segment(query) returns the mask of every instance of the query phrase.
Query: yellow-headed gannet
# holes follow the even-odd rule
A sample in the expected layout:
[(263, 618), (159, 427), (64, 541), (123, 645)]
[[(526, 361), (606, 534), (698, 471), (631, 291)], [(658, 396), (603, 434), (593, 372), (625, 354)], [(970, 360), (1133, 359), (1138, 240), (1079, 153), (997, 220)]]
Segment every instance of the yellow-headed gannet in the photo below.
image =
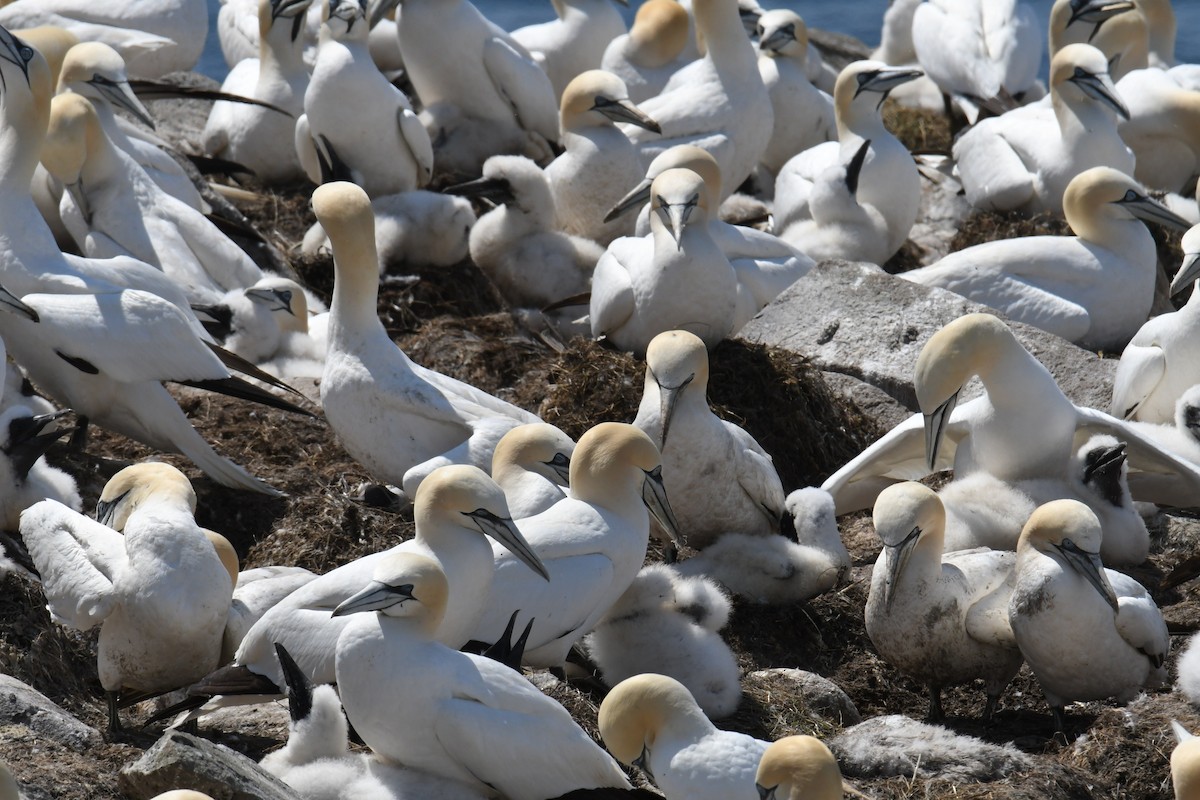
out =
[[(227, 66), (231, 71), (242, 61), (259, 58), (260, 51), (259, 0), (221, 0), (216, 29), (222, 53)], [(310, 71), (315, 59), (317, 42), (323, 9), (321, 2), (312, 2), (307, 9), (298, 37), (304, 40), (303, 57), (305, 63)]]
[(496, 447), (491, 467), (491, 476), (502, 488), (513, 519), (522, 519), (539, 514), (566, 497), (565, 490), (569, 483), (569, 471), (571, 456), (575, 448), (575, 442), (558, 428), (546, 423), (534, 423), (513, 428), (501, 438)]
[(46, 60), (50, 70), (52, 84), (57, 85), (66, 54), (71, 48), (80, 43), (79, 38), (69, 30), (55, 26), (42, 26), (33, 28), (18, 30), (12, 32), (40, 52)]
[(628, 89), (630, 100), (636, 103), (658, 95), (672, 75), (690, 60), (683, 52), (688, 41), (690, 19), (686, 10), (675, 0), (647, 0), (639, 6), (629, 33), (614, 38), (604, 52), (600, 67), (622, 79)]
[(783, 738), (772, 743), (762, 755), (755, 778), (760, 800), (840, 800), (843, 796), (843, 781), (837, 761), (827, 746), (812, 736), (798, 735)]
[(1077, 43), (1091, 43), (1107, 29), (1110, 20), (1118, 18), (1123, 21), (1128, 17), (1141, 15), (1125, 13), (1135, 9), (1135, 4), (1129, 0), (1055, 0), (1051, 8), (1048, 26), (1050, 59), (1066, 45)]
[(599, 68), (606, 48), (615, 38), (626, 33), (626, 25), (614, 2), (627, 6), (629, 0), (551, 0), (557, 19), (548, 22), (530, 25), (512, 31), (512, 37), (530, 52), (549, 77), (557, 98), (561, 98), (566, 88), (574, 78), (586, 71)]
[(1182, 85), (1170, 72), (1152, 67), (1146, 69), (1130, 71), (1118, 80), (1117, 87), (1129, 108), (1129, 117), (1120, 124), (1120, 134), (1136, 156), (1136, 177), (1148, 186), (1165, 191), (1182, 192), (1189, 182), (1200, 170), (1200, 134), (1196, 130), (1200, 123), (1200, 97), (1194, 89)]

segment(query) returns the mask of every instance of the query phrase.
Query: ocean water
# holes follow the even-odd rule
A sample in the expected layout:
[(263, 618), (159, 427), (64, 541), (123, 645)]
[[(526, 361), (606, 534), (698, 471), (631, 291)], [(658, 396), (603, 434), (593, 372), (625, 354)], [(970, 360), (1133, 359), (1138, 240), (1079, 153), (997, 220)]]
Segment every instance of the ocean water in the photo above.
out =
[[(807, 0), (786, 2), (782, 0), (760, 0), (760, 4), (768, 8), (788, 7), (797, 11), (809, 26), (851, 35), (873, 47), (878, 44), (883, 15), (888, 6), (888, 0)], [(555, 18), (549, 0), (474, 0), (476, 6), (496, 23), (508, 30)], [(1174, 4), (1178, 24), (1177, 59), (1191, 63), (1200, 62), (1200, 0), (1179, 0)], [(219, 80), (223, 79), (227, 71), (216, 34), (216, 18), (221, 0), (208, 0), (211, 12), (209, 37), (198, 70), (203, 73)], [(1039, 13), (1043, 19), (1047, 19), (1054, 0), (1027, 0)], [(631, 0), (631, 6), (620, 10), (631, 22), (639, 0)], [(1043, 77), (1047, 68), (1044, 60), (1042, 69)]]

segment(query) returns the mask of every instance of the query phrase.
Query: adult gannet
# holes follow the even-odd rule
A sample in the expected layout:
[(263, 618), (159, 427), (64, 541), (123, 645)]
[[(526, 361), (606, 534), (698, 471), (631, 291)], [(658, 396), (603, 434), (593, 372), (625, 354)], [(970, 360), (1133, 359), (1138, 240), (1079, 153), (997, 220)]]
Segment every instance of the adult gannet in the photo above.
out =
[(1187, 222), (1150, 197), (1141, 186), (1125, 174), (1107, 167), (1093, 167), (1075, 177), (1068, 186), (1062, 202), (1067, 219), (1076, 236), (1035, 236), (989, 242), (951, 254), (932, 265), (902, 274), (905, 280), (950, 290), (1001, 311), (1011, 318), (1041, 328), (1090, 349), (1114, 351), (1123, 347), (1146, 321), (1153, 303), (1158, 251), (1145, 222), (1155, 222), (1187, 231)]
[(478, 791), (510, 797), (553, 798), (576, 789), (605, 787), (630, 788), (620, 768), (580, 729), (563, 707), (537, 690), (520, 673), (487, 658), (454, 651), (435, 640), (447, 602), (453, 602), (462, 584), (448, 578), (436, 561), (411, 553), (387, 555), (374, 571), (373, 579), (334, 610), (335, 617), (373, 611), (380, 612), (351, 618), (337, 643), (336, 676), (348, 719), (367, 744), (384, 759), (467, 784)]
[(564, 489), (569, 485), (569, 468), (575, 442), (558, 428), (546, 423), (534, 423), (513, 428), (501, 438), (496, 447), (491, 467), (491, 475), (503, 490), (513, 519), (523, 519), (541, 513), (566, 496)]
[[(312, 196), (315, 214), (329, 235), (335, 258), (335, 283), (329, 321), (326, 363), (321, 386), (321, 400), (327, 419), (351, 455), (380, 479), (401, 484), (410, 469), (438, 456), (488, 469), (496, 443), (508, 430), (521, 424), (541, 421), (537, 417), (471, 386), (413, 363), (388, 337), (377, 315), (378, 263), (374, 240), (374, 226), (368, 195), (353, 184), (339, 182), (319, 187)], [(411, 480), (404, 490), (416, 490)]]
[(688, 13), (676, 0), (646, 0), (638, 9), (629, 32), (613, 39), (606, 48), (600, 63), (601, 69), (616, 75), (622, 79), (628, 90), (630, 100), (636, 103), (658, 95), (672, 75), (691, 60), (684, 52), (688, 40), (690, 20)]
[[(108, 697), (110, 734), (121, 730), (117, 712), (118, 692), (154, 693), (181, 687), (216, 667), (232, 589), (229, 576), (213, 548), (193, 518), (194, 494), (186, 476), (162, 462), (129, 466), (110, 479), (101, 498), (101, 519), (97, 523), (50, 499), (28, 508), (21, 516), (21, 533), (40, 574), (52, 616), (60, 623), (83, 631), (101, 624), (98, 652), (99, 677)], [(118, 516), (124, 517), (123, 536), (102, 523)]]
[(1055, 0), (1051, 8), (1048, 26), (1050, 59), (1062, 48), (1073, 43), (1091, 43), (1107, 29), (1109, 21), (1117, 18), (1123, 21), (1128, 17), (1141, 15), (1125, 13), (1137, 8), (1131, 0)]
[(990, 719), (1001, 693), (1018, 671), (1023, 660), (1007, 620), (1008, 603), (1013, 590), (1014, 553), (976, 550), (942, 555), (946, 513), (939, 498), (931, 489), (913, 481), (890, 486), (879, 494), (873, 513), (875, 528), (884, 546), (873, 572), (865, 613), (867, 634), (881, 656), (900, 671), (927, 685), (930, 693), (929, 719), (942, 720), (941, 691), (946, 687), (982, 678), (987, 696), (983, 719)]
[(601, 702), (598, 721), (601, 736), (607, 748), (621, 762), (639, 767), (669, 800), (716, 800), (754, 800), (759, 797), (754, 788), (755, 774), (768, 743), (741, 733), (719, 730), (708, 720), (686, 688), (673, 678), (656, 674), (643, 674), (621, 681)]
[[(840, 514), (871, 505), (879, 491), (892, 482), (917, 479), (934, 470), (954, 467), (957, 478), (981, 471), (1008, 482), (1039, 478), (1061, 480), (1069, 472), (1077, 434), (1108, 433), (1127, 443), (1131, 489), (1136, 499), (1189, 507), (1200, 490), (1200, 471), (1159, 446), (1130, 426), (1100, 411), (1075, 406), (1063, 394), (1048, 371), (1017, 340), (1005, 323), (989, 314), (969, 314), (946, 325), (926, 342), (916, 364), (914, 384), (921, 413), (911, 416), (826, 480), (822, 487), (833, 494)], [(973, 376), (979, 376), (986, 394), (960, 406), (956, 402), (963, 385)]]
[(330, 0), (316, 62), (304, 99), (304, 114), (296, 120), (295, 143), (300, 162), (310, 179), (317, 183), (333, 180), (357, 182), (371, 197), (409, 191), (426, 185), (432, 176), (435, 158), (429, 136), (404, 94), (393, 86), (374, 65), (367, 47), (368, 26), (363, 0)]
[(760, 162), (774, 176), (791, 157), (818, 144), (837, 139), (836, 119), (832, 97), (811, 84), (805, 70), (808, 42), (807, 26), (799, 15), (787, 9), (779, 9), (764, 13), (758, 23), (759, 72), (771, 98), (775, 123), (771, 138)]
[(633, 234), (634, 219), (607, 220), (606, 214), (643, 175), (639, 152), (614, 122), (622, 121), (654, 131), (659, 125), (633, 105), (620, 78), (601, 70), (590, 70), (580, 74), (569, 83), (562, 95), (561, 110), (562, 141), (565, 151), (546, 167), (545, 174), (553, 193), (556, 225), (569, 234), (586, 238), (606, 247), (615, 237)]
[(295, 138), (295, 118), (303, 114), (305, 93), (309, 82), (308, 69), (303, 60), (303, 21), (313, 0), (259, 0), (257, 4), (257, 22), (260, 34), (257, 58), (244, 60), (227, 76), (221, 87), (222, 92), (250, 97), (267, 103), (288, 113), (256, 105), (219, 101), (213, 105), (202, 135), (203, 152), (213, 156), (234, 161), (250, 169), (259, 180), (268, 185), (303, 180), (304, 173), (295, 150), (285, 146)]
[(475, 176), (488, 156), (500, 153), (521, 153), (544, 163), (552, 157), (551, 143), (559, 138), (556, 96), (549, 79), (523, 46), (484, 17), (469, 0), (405, 0), (398, 27), (399, 39), (409, 77), (424, 106), (422, 119), (435, 142), (438, 170), (451, 175)]
[[(227, 67), (231, 70), (242, 61), (260, 57), (259, 0), (222, 0), (217, 18), (216, 30)], [(305, 41), (303, 59), (310, 69), (315, 60), (317, 43), (323, 10), (322, 3), (312, 3), (306, 10), (299, 37)]]
[[(839, 141), (820, 144), (793, 157), (780, 170), (776, 181), (775, 233), (790, 242), (790, 230), (815, 216), (812, 193), (814, 181), (831, 165), (848, 162), (866, 139), (872, 143), (862, 170), (857, 195), (860, 204), (873, 207), (886, 219), (888, 235), (883, 250), (889, 258), (901, 247), (916, 219), (920, 196), (920, 180), (911, 154), (883, 125), (879, 109), (890, 90), (923, 75), (918, 69), (888, 67), (880, 62), (860, 61), (848, 65), (839, 76), (834, 92)], [(852, 260), (858, 259), (857, 249), (852, 247), (840, 256)]]
[(709, 195), (702, 177), (687, 169), (669, 169), (655, 178), (651, 187), (651, 235), (645, 239), (624, 238), (614, 241), (595, 267), (590, 304), (590, 323), (593, 337), (605, 337), (619, 348), (643, 355), (652, 338), (663, 331), (678, 329), (693, 331), (709, 349), (733, 333), (738, 302), (738, 275), (708, 231)]
[(549, 572), (549, 583), (532, 575), (516, 562), (514, 554), (495, 547), (495, 575), (485, 607), (472, 639), (492, 643), (516, 610), (522, 619), (533, 617), (533, 626), (525, 649), (524, 664), (560, 668), (572, 644), (589, 632), (628, 587), (643, 564), (649, 533), (649, 511), (674, 539), (679, 535), (663, 484), (659, 454), (651, 439), (633, 426), (616, 423), (600, 423), (581, 436), (570, 462), (570, 496), (538, 515), (521, 520), (521, 531)]
[(23, 405), (11, 405), (0, 414), (0, 530), (13, 531), (18, 529), (21, 512), (41, 500), (52, 499), (78, 513), (83, 507), (75, 481), (69, 474), (48, 464), (43, 456), (53, 443), (72, 430), (56, 428), (44, 433), (47, 426), (68, 412), (64, 411), (35, 415)]
[(1176, 800), (1196, 800), (1200, 795), (1200, 738), (1189, 732), (1178, 721), (1172, 720), (1171, 725), (1177, 743), (1170, 756), (1171, 779)]
[[(884, 13), (879, 47), (871, 53), (870, 59), (897, 67), (919, 67), (912, 37), (912, 21), (916, 10), (925, 0), (893, 0)], [(943, 111), (945, 107), (944, 98), (940, 90), (928, 77), (924, 76), (898, 87), (889, 96), (902, 106), (921, 108), (934, 111)]]
[(1062, 734), (1065, 722), (1064, 706), (1068, 701), (1114, 698), (1126, 703), (1143, 689), (1161, 685), (1167, 677), (1164, 662), (1169, 650), (1169, 635), (1159, 609), (1141, 584), (1126, 575), (1103, 567), (1098, 552), (1103, 533), (1094, 514), (1085, 505), (1069, 499), (1044, 505), (1035, 511), (1023, 530), (1017, 552), (1015, 587), (1008, 608), (1008, 617), (1018, 645), (1034, 673), (1053, 712), (1056, 731)]
[(1133, 175), (1134, 156), (1117, 131), (1117, 116), (1128, 118), (1129, 111), (1109, 76), (1107, 60), (1100, 51), (1088, 44), (1069, 44), (1053, 57), (1050, 75), (1051, 110), (1041, 107), (1014, 110), (1001, 116), (984, 120), (963, 134), (954, 144), (954, 155), (968, 200), (977, 208), (1000, 210), (1062, 211), (1064, 192), (1072, 179), (1090, 167), (1105, 166)]
[(694, 0), (692, 11), (698, 36), (702, 36), (707, 48), (706, 56), (674, 73), (659, 95), (641, 103), (641, 109), (661, 126), (661, 135), (643, 130), (626, 128), (630, 138), (639, 147), (645, 164), (665, 150), (677, 144), (692, 144), (709, 151), (719, 163), (726, 194), (731, 194), (748, 177), (761, 159), (770, 140), (774, 121), (770, 97), (758, 72), (755, 53), (738, 19), (736, 0)]
[(1200, 169), (1200, 135), (1194, 131), (1200, 123), (1200, 97), (1194, 89), (1183, 86), (1171, 73), (1155, 68), (1130, 71), (1119, 80), (1117, 87), (1129, 108), (1129, 117), (1120, 124), (1120, 134), (1137, 158), (1135, 176), (1147, 185), (1160, 190), (1181, 193)]
[(651, 340), (646, 350), (646, 369), (643, 395), (634, 424), (652, 438), (662, 452), (664, 483), (676, 509), (683, 541), (692, 549), (704, 549), (721, 535), (729, 532), (768, 536), (779, 532), (786, 496), (770, 455), (740, 426), (717, 417), (708, 406), (707, 395), (709, 368), (707, 348), (700, 338), (682, 329), (660, 333)]
[(605, 49), (615, 38), (626, 33), (625, 21), (612, 2), (627, 6), (629, 0), (551, 0), (557, 19), (548, 22), (530, 25), (512, 31), (512, 37), (530, 52), (550, 78), (557, 98), (561, 99), (566, 88), (573, 79), (586, 71), (600, 68)]
[(843, 781), (837, 761), (827, 746), (813, 736), (799, 735), (786, 737), (772, 743), (762, 755), (755, 778), (760, 800), (840, 800), (843, 796)]
[(50, 70), (52, 84), (57, 85), (66, 54), (71, 48), (80, 43), (79, 37), (67, 29), (55, 26), (41, 26), (33, 28), (13, 31), (16, 35), (39, 51), (46, 60)]

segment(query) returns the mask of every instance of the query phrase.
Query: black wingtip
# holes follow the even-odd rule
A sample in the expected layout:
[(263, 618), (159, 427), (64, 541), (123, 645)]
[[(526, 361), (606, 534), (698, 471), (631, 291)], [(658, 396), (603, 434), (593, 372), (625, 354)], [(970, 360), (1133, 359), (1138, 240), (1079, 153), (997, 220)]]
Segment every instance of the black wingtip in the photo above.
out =
[(290, 655), (283, 644), (276, 642), (274, 647), (288, 689), (289, 715), (293, 723), (298, 723), (311, 715), (313, 702), (313, 687), (309, 678)]
[(253, 402), (315, 419), (315, 414), (270, 393), (240, 378), (232, 376), (224, 379), (197, 381), (174, 381), (181, 384)]

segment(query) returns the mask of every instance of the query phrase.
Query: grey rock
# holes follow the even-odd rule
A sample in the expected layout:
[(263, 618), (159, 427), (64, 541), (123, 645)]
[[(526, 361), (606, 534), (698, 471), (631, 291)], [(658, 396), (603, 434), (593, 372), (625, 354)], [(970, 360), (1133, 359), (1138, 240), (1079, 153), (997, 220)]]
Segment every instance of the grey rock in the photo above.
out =
[(767, 681), (785, 680), (795, 685), (796, 692), (802, 697), (806, 706), (817, 714), (843, 726), (856, 725), (861, 722), (861, 716), (853, 702), (845, 692), (833, 682), (817, 674), (794, 668), (774, 668), (751, 673), (744, 679), (749, 683)]
[(119, 776), (120, 790), (135, 800), (144, 800), (177, 788), (190, 788), (207, 794), (216, 800), (298, 800), (298, 795), (289, 787), (260, 768), (254, 761), (226, 747), (179, 731), (167, 731), (142, 757), (122, 769)]
[(921, 198), (917, 220), (909, 234), (909, 240), (921, 249), (920, 263), (927, 266), (948, 255), (953, 239), (972, 210), (962, 191), (961, 183), (952, 175), (953, 163), (950, 159), (933, 156), (925, 156), (918, 159), (919, 169), (921, 176)]
[(74, 749), (101, 744), (102, 738), (98, 731), (80, 721), (36, 690), (11, 676), (0, 674), (0, 727), (21, 726), (30, 730), (37, 736), (47, 738)]

